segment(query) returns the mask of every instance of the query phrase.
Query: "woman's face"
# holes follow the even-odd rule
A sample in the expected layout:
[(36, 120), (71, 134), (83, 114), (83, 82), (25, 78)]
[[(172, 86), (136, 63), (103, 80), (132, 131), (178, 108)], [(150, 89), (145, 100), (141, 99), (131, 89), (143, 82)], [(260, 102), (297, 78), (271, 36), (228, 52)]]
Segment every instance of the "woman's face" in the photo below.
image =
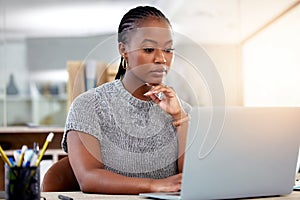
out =
[(136, 81), (140, 82), (141, 85), (146, 83), (155, 84), (161, 84), (163, 77), (169, 69), (173, 61), (173, 44), (171, 27), (169, 25), (165, 20), (154, 18), (151, 17), (141, 21), (137, 29), (136, 29), (129, 35), (128, 42), (125, 46), (125, 50), (126, 54), (125, 58), (128, 63), (126, 74), (130, 73), (130, 77)]

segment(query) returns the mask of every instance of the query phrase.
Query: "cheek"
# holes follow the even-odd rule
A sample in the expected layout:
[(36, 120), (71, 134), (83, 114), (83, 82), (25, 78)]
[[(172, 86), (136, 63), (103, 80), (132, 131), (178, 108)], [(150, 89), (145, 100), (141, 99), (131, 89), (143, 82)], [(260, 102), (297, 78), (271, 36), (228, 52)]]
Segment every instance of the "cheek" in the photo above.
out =
[(165, 54), (166, 62), (167, 60), (166, 64), (169, 68), (173, 63), (174, 59), (174, 54), (167, 54), (166, 56)]
[(151, 63), (153, 63), (153, 57), (154, 56), (145, 54), (137, 53), (133, 53), (129, 56), (128, 57), (128, 62), (130, 67), (135, 67)]
[(132, 53), (128, 54), (128, 60), (127, 61), (129, 66), (127, 67), (133, 67), (137, 65), (139, 57), (135, 53)]

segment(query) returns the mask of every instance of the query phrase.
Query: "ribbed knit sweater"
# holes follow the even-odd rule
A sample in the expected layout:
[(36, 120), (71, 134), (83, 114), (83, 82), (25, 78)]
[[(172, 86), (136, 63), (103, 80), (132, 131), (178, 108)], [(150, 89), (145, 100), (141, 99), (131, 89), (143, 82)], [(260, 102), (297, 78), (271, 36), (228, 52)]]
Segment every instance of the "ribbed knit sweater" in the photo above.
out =
[(102, 160), (105, 169), (120, 174), (131, 177), (156, 178), (154, 179), (164, 178), (178, 173), (177, 159), (178, 155), (178, 146), (176, 129), (172, 124), (173, 120), (172, 116), (165, 112), (156, 104), (152, 101), (144, 101), (136, 98), (129, 93), (123, 86), (121, 80), (115, 80), (88, 91), (78, 96), (73, 102), (68, 113), (62, 145), (63, 149), (67, 152), (67, 135), (69, 130), (77, 130), (91, 135), (98, 139), (100, 144)]

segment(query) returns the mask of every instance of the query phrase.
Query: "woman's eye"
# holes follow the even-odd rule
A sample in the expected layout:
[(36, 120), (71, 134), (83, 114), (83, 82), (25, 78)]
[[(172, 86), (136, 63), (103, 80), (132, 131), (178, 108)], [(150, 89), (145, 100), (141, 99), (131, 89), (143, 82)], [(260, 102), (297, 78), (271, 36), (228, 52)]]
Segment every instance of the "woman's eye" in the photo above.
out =
[(150, 48), (146, 47), (148, 48), (143, 48), (144, 52), (148, 53), (152, 53), (154, 50), (154, 48), (148, 47)]
[(175, 49), (173, 48), (167, 48), (163, 50), (167, 53), (173, 53)]

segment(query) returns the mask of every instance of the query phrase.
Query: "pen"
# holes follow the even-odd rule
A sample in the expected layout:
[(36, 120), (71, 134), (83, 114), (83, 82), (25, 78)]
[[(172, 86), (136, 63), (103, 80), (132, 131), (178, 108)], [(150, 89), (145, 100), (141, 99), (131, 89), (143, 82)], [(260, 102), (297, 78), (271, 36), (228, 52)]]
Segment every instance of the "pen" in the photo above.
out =
[(33, 147), (34, 153), (37, 154), (38, 154), (39, 150), (39, 146), (37, 142), (34, 142)]
[(59, 196), (58, 194), (58, 198), (62, 200), (73, 200), (73, 198), (66, 196), (60, 194)]
[(54, 133), (50, 132), (52, 133), (49, 133), (43, 146), (40, 154), (39, 155), (39, 156), (36, 162), (36, 166), (39, 166), (41, 160), (46, 150), (49, 143), (50, 142), (51, 142), (54, 136)]
[(0, 152), (2, 160), (10, 166), (8, 167), (12, 167), (12, 165), (5, 153), (2, 148), (0, 144)]

